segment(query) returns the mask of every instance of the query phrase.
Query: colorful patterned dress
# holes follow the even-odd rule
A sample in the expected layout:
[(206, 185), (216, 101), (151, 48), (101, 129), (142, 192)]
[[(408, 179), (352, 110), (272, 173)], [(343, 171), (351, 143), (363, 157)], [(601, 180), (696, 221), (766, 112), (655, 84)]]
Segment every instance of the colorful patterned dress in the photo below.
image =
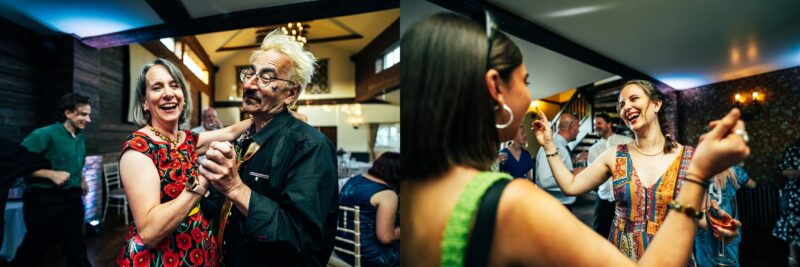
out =
[[(165, 238), (153, 249), (146, 248), (140, 238), (134, 222), (130, 223), (124, 244), (116, 262), (116, 266), (219, 266), (219, 251), (214, 233), (207, 220), (198, 209), (194, 209), (180, 223), (174, 232)], [(137, 131), (128, 137), (123, 147), (123, 154), (128, 148), (142, 153), (151, 158), (158, 170), (161, 182), (160, 201), (164, 203), (176, 198), (185, 188), (185, 183), (189, 177), (198, 175), (198, 167), (196, 149), (197, 134), (185, 130), (186, 140), (175, 149), (171, 149), (166, 142), (153, 140), (144, 133)]]
[(618, 247), (623, 254), (636, 262), (640, 258), (664, 220), (667, 213), (668, 205), (679, 192), (694, 151), (692, 147), (684, 146), (679, 153), (680, 157), (676, 157), (667, 169), (650, 188), (645, 187), (640, 180), (630, 156), (627, 145), (618, 145), (617, 148), (615, 169), (613, 173), (613, 184), (614, 196), (616, 200), (615, 215), (610, 233), (609, 240)]

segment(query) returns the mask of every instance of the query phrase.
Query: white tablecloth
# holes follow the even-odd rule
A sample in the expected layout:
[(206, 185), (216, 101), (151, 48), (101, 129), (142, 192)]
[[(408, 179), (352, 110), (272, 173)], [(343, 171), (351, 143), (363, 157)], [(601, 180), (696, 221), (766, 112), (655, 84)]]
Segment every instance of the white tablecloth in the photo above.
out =
[(23, 240), (26, 230), (23, 214), (23, 201), (10, 201), (6, 203), (5, 212), (5, 216), (4, 234), (2, 248), (0, 251), (0, 257), (4, 258), (9, 261), (15, 256), (17, 249)]

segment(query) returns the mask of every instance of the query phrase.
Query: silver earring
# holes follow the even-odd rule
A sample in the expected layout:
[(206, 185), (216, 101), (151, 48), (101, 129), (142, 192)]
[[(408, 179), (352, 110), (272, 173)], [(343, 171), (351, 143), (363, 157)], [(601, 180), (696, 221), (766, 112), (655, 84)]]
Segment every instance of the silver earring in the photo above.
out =
[[(507, 128), (513, 121), (514, 117), (513, 113), (509, 106), (506, 104), (505, 103), (502, 107), (502, 109), (508, 111), (509, 115), (510, 113), (510, 117), (509, 119), (506, 123), (502, 124), (496, 124), (496, 128), (501, 129)], [(495, 110), (498, 110), (498, 108), (496, 105)], [(502, 110), (501, 113), (502, 115)]]

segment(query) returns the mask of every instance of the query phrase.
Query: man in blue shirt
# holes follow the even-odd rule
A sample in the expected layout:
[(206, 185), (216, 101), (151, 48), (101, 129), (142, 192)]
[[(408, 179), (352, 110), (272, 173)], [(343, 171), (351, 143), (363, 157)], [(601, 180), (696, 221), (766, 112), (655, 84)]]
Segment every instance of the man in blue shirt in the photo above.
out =
[[(567, 168), (575, 174), (579, 173), (584, 168), (573, 168), (572, 162), (567, 144), (576, 139), (579, 132), (579, 122), (576, 116), (569, 114), (564, 114), (559, 118), (558, 131), (553, 138), (554, 143), (558, 149), (558, 155)], [(568, 196), (564, 194), (558, 185), (551, 170), (543, 146), (538, 151), (536, 158), (536, 184), (541, 188), (549, 193), (557, 199), (571, 211), (572, 209), (572, 204), (576, 201), (576, 197), (572, 196)]]

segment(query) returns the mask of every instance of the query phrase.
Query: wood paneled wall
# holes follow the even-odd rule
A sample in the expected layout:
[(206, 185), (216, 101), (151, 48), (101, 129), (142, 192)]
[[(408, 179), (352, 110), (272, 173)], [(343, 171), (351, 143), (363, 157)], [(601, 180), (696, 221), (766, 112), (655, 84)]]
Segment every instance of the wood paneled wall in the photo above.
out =
[(59, 120), (59, 115), (56, 109), (58, 100), (64, 93), (75, 92), (92, 98), (92, 122), (85, 131), (87, 153), (91, 155), (104, 154), (118, 154), (126, 137), (139, 127), (126, 122), (128, 79), (128, 47), (120, 47), (99, 50), (85, 45), (69, 36), (46, 38), (37, 35), (7, 20), (0, 19), (0, 137), (19, 142), (33, 130)]
[(382, 93), (391, 91), (400, 87), (400, 64), (397, 64), (379, 73), (375, 74), (375, 61), (390, 47), (398, 42), (400, 37), (399, 23), (399, 19), (393, 23), (361, 51), (355, 56), (356, 68), (356, 101), (361, 102), (369, 100)]

